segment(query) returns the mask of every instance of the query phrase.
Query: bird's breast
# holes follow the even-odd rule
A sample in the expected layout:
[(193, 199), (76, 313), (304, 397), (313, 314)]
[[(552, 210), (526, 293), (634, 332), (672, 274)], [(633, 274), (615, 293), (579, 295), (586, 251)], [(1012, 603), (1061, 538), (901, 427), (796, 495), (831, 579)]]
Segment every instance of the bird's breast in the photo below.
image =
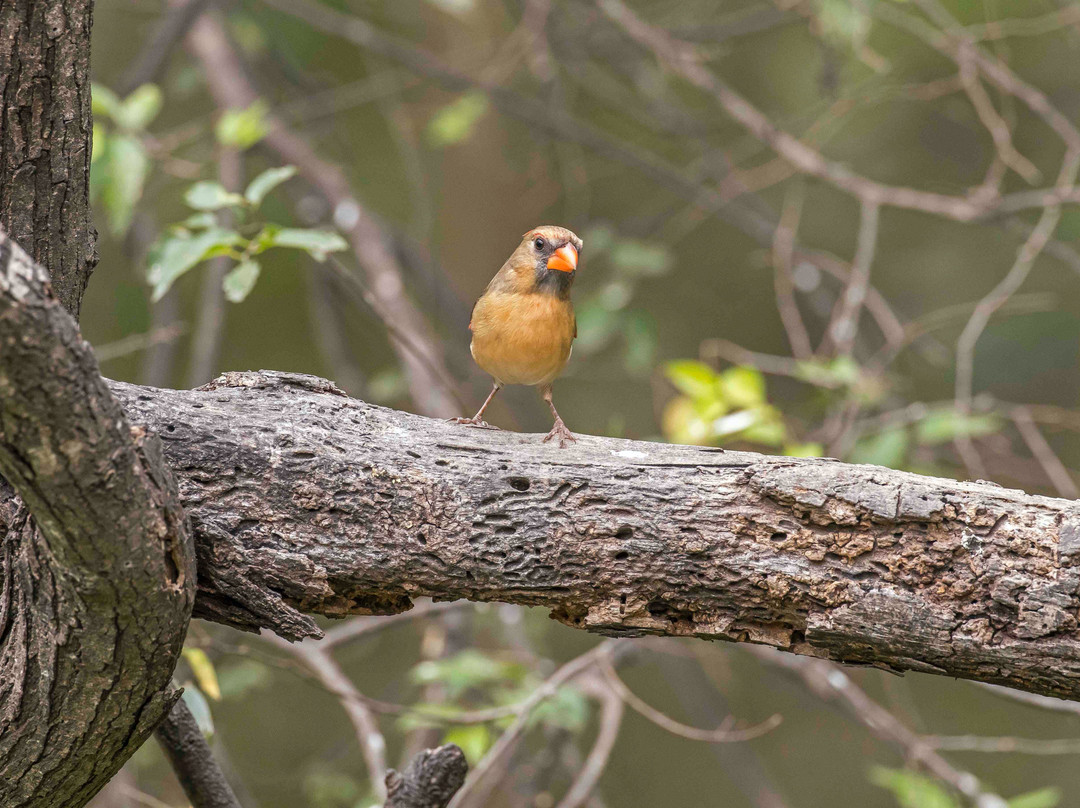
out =
[(569, 357), (576, 329), (573, 308), (569, 301), (541, 293), (515, 294), (487, 294), (479, 300), (473, 312), (471, 352), (478, 365), (503, 384), (539, 385), (549, 383), (561, 372)]

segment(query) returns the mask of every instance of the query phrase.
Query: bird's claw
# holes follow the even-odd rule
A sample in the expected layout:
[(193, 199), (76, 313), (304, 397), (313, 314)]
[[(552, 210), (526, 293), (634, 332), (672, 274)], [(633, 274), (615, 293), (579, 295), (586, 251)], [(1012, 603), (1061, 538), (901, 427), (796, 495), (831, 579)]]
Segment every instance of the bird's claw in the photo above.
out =
[(447, 420), (451, 423), (472, 426), (479, 428), (497, 430), (500, 428), (496, 427), (479, 418), (473, 417), (456, 417)]
[(566, 448), (571, 442), (576, 442), (576, 438), (565, 425), (561, 419), (558, 419), (543, 440), (545, 443), (557, 437), (560, 448)]

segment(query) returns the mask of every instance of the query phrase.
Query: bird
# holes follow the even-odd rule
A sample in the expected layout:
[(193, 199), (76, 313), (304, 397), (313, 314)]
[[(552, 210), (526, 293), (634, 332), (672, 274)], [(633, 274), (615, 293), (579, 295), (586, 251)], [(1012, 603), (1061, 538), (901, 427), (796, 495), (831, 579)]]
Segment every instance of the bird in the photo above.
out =
[(576, 440), (559, 415), (552, 400), (552, 383), (561, 373), (570, 357), (577, 329), (570, 293), (584, 243), (575, 233), (563, 227), (547, 225), (534, 228), (523, 235), (522, 241), (495, 275), (473, 307), (469, 328), (472, 333), (470, 349), (475, 362), (493, 378), (493, 388), (474, 417), (451, 419), (458, 423), (491, 428), (483, 419), (483, 414), (497, 392), (506, 384), (535, 385), (550, 408), (555, 423), (543, 442), (557, 440), (561, 448)]

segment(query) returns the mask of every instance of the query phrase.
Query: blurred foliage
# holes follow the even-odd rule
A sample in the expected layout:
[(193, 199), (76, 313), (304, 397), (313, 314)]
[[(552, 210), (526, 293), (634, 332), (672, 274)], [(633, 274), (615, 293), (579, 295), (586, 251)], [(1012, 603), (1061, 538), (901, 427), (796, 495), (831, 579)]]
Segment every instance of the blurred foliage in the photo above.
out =
[[(900, 808), (965, 808), (960, 799), (948, 791), (936, 780), (909, 770), (890, 769), (883, 767), (875, 767), (870, 774), (871, 781), (893, 793)], [(1060, 790), (1055, 788), (1044, 788), (1014, 797), (1007, 801), (1008, 808), (1055, 808), (1060, 804), (1061, 796)]]
[(147, 128), (160, 112), (163, 102), (162, 92), (157, 85), (144, 84), (122, 100), (108, 88), (98, 84), (92, 84), (92, 109), (95, 117), (90, 184), (92, 201), (100, 200), (103, 204), (111, 232), (118, 236), (127, 232), (135, 207), (142, 197), (152, 162), (147, 147)]

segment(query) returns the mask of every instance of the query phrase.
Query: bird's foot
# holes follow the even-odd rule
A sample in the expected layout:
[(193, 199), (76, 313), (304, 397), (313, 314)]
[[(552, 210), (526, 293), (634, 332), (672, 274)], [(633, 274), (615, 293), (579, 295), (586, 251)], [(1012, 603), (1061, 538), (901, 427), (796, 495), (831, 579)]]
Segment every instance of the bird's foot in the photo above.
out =
[(576, 438), (565, 425), (560, 417), (555, 422), (551, 430), (542, 441), (545, 443), (557, 438), (560, 448), (566, 448), (571, 442), (576, 442)]
[(447, 420), (451, 423), (466, 425), (486, 429), (498, 430), (499, 428), (490, 424), (478, 417), (456, 417)]

